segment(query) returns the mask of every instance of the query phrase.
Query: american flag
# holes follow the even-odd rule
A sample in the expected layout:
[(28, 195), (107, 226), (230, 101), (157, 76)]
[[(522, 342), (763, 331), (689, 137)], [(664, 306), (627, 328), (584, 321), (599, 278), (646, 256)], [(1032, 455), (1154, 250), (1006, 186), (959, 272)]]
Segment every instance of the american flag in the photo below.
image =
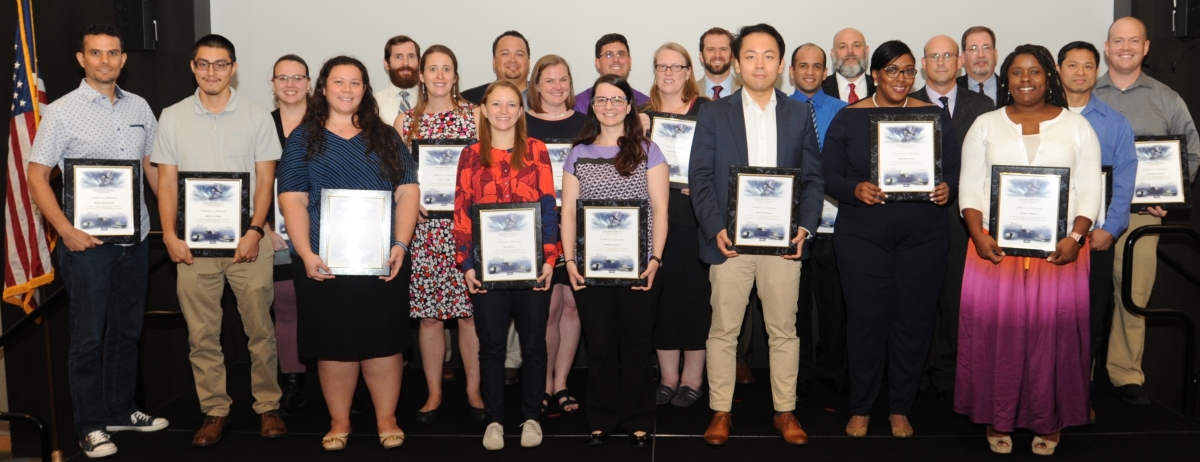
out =
[(9, 136), (8, 176), (5, 207), (6, 225), (6, 242), (5, 281), (3, 293), (3, 301), (21, 306), (29, 313), (36, 305), (37, 288), (52, 281), (54, 276), (50, 258), (50, 238), (44, 230), (41, 213), (37, 210), (27, 189), (26, 170), (43, 107), (47, 104), (47, 97), (37, 67), (31, 0), (17, 0), (18, 18), (16, 27), (13, 96)]

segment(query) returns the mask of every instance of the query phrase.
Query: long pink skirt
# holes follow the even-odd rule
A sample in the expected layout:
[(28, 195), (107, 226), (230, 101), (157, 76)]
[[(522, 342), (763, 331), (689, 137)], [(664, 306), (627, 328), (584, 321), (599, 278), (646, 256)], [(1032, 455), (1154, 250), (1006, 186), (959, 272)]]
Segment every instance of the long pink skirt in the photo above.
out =
[(1085, 244), (1075, 262), (1061, 266), (1052, 265), (1043, 258), (1007, 257), (997, 266), (979, 257), (972, 243), (967, 252), (961, 304), (954, 411), (967, 415), (975, 423), (990, 424), (999, 432), (1011, 432), (1015, 428), (1027, 428), (1038, 434), (1048, 434), (1088, 422), (1089, 392), (1089, 291), (1090, 247)]

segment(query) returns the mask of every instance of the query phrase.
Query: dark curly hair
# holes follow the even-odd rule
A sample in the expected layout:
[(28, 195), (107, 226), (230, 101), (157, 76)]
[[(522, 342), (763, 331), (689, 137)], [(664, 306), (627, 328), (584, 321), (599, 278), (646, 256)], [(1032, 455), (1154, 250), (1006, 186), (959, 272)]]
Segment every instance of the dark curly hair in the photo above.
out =
[(348, 64), (355, 67), (361, 72), (364, 93), (353, 117), (353, 124), (360, 129), (367, 146), (365, 155), (370, 162), (378, 166), (380, 174), (395, 184), (399, 184), (405, 174), (404, 167), (398, 156), (408, 154), (397, 133), (392, 126), (383, 122), (378, 115), (378, 104), (374, 98), (367, 70), (361, 61), (349, 56), (337, 56), (326, 61), (320, 71), (314, 87), (314, 97), (309, 98), (306, 112), (301, 124), (307, 128), (305, 160), (313, 160), (325, 151), (325, 126), (330, 116), (330, 106), (324, 93), (332, 68)]
[[(642, 126), (635, 104), (633, 91), (628, 81), (615, 74), (606, 74), (597, 79), (593, 85), (591, 93), (594, 97), (596, 89), (600, 84), (608, 84), (616, 87), (622, 91), (631, 109), (624, 119), (624, 135), (617, 140), (619, 151), (615, 159), (615, 167), (622, 176), (630, 176), (637, 167), (648, 158), (644, 146), (649, 141)], [(592, 103), (588, 101), (589, 110), (579, 139), (574, 142), (573, 146), (584, 144), (593, 144), (600, 133), (601, 128)]]
[(997, 108), (1014, 104), (1009, 87), (1009, 72), (1016, 57), (1020, 55), (1031, 55), (1045, 71), (1047, 88), (1045, 99), (1047, 103), (1058, 107), (1067, 108), (1068, 104), (1063, 85), (1056, 68), (1054, 57), (1047, 48), (1039, 45), (1025, 44), (1017, 47), (1004, 59), (997, 81), (998, 86), (997, 93)]

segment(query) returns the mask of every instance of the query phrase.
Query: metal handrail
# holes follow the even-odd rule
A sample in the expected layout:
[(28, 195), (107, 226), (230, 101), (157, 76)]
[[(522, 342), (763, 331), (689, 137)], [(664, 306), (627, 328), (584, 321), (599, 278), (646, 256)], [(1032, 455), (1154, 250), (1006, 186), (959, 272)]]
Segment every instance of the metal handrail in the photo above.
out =
[(1197, 386), (1200, 382), (1200, 377), (1195, 372), (1196, 329), (1194, 320), (1185, 312), (1173, 309), (1148, 309), (1138, 305), (1133, 301), (1132, 292), (1134, 249), (1138, 240), (1151, 235), (1172, 236), (1181, 236), (1200, 244), (1200, 232), (1188, 227), (1168, 225), (1153, 225), (1135, 229), (1131, 231), (1123, 251), (1121, 297), (1126, 309), (1136, 315), (1147, 317), (1173, 318), (1181, 321), (1184, 327), (1184, 368), (1182, 406), (1183, 414), (1190, 418), (1195, 418), (1195, 402)]
[(52, 461), (51, 437), (49, 428), (39, 419), (29, 414), (9, 413), (0, 413), (0, 420), (5, 421), (23, 420), (32, 423), (37, 426), (40, 434), (41, 446), (41, 461)]

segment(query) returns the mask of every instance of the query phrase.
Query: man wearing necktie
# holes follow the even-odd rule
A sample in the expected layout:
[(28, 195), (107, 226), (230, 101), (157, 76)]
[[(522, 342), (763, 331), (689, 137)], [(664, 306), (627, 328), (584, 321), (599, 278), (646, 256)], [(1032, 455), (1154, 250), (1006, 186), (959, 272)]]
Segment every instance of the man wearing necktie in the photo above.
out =
[(834, 79), (827, 79), (822, 86), (824, 93), (851, 104), (875, 94), (875, 83), (867, 71), (870, 48), (866, 42), (864, 35), (856, 29), (847, 28), (842, 30), (835, 35), (831, 52), (833, 64)]
[(991, 99), (994, 106), (997, 96), (997, 90), (999, 82), (994, 72), (998, 56), (994, 31), (984, 26), (977, 26), (967, 29), (962, 35), (962, 56), (959, 65), (965, 70), (965, 75), (958, 77), (957, 85), (967, 88), (974, 92), (985, 95)]
[[(923, 391), (931, 384), (946, 403), (952, 406), (955, 375), (959, 310), (963, 272), (965, 262), (963, 257), (967, 250), (968, 234), (955, 200), (947, 208), (951, 240), (946, 274), (939, 303), (937, 324), (927, 367), (927, 373), (921, 385)], [(957, 140), (961, 148), (967, 132), (978, 116), (995, 109), (992, 100), (981, 94), (958, 85), (955, 76), (964, 58), (959, 52), (958, 46), (950, 36), (940, 35), (928, 40), (920, 62), (925, 73), (926, 86), (914, 92), (909, 96), (940, 106), (950, 116)]]
[(704, 75), (697, 80), (697, 85), (703, 90), (703, 94), (713, 100), (730, 95), (740, 89), (742, 85), (741, 81), (732, 70), (731, 47), (734, 37), (729, 31), (719, 27), (713, 27), (705, 32), (700, 39), (700, 58), (705, 71)]
[(417, 94), (416, 87), (419, 82), (419, 73), (416, 68), (419, 66), (420, 46), (412, 39), (402, 34), (389, 39), (385, 45), (385, 53), (384, 66), (390, 81), (389, 86), (373, 93), (378, 104), (379, 114), (382, 120), (391, 126), (398, 116), (411, 109), (417, 101)]

